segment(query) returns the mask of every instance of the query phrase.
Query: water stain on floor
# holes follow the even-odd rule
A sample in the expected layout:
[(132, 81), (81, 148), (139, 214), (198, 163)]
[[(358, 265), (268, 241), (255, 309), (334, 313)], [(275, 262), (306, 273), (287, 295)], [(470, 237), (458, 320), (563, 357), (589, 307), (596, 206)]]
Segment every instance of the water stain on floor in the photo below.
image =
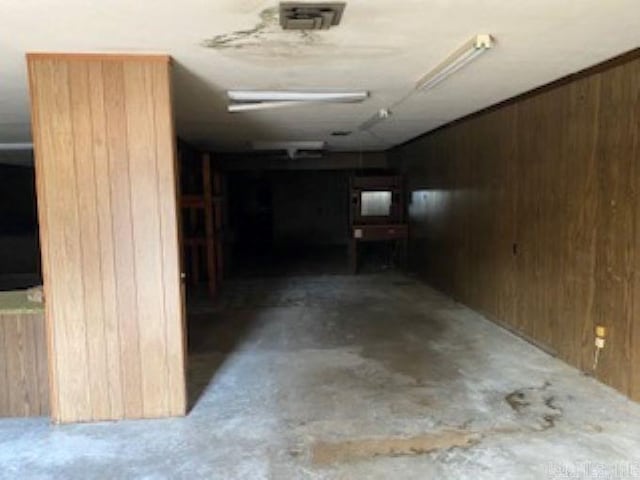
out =
[(332, 442), (319, 441), (312, 446), (311, 453), (313, 465), (324, 466), (339, 463), (362, 460), (383, 456), (403, 456), (424, 454), (438, 450), (444, 450), (452, 448), (466, 448), (477, 444), (482, 437), (478, 434), (466, 431), (450, 430), (446, 430), (439, 432), (411, 437), (397, 438), (373, 438)]
[(518, 389), (505, 396), (505, 400), (524, 423), (538, 430), (544, 431), (554, 427), (557, 421), (562, 417), (563, 411), (561, 407), (557, 405), (557, 401), (554, 395), (550, 394), (547, 390), (551, 383), (545, 382), (541, 387), (530, 387)]
[(525, 432), (542, 432), (554, 427), (563, 414), (562, 408), (558, 405), (555, 397), (548, 390), (550, 383), (546, 382), (541, 386), (520, 388), (506, 395), (505, 400), (517, 415), (517, 424), (481, 430), (468, 429), (469, 422), (457, 428), (409, 437), (368, 438), (330, 442), (326, 441), (315, 441), (310, 450), (312, 463), (317, 466), (328, 466), (340, 463), (361, 461), (383, 456), (388, 457), (418, 455), (458, 448), (469, 448), (478, 444), (484, 439), (493, 435), (507, 435)]

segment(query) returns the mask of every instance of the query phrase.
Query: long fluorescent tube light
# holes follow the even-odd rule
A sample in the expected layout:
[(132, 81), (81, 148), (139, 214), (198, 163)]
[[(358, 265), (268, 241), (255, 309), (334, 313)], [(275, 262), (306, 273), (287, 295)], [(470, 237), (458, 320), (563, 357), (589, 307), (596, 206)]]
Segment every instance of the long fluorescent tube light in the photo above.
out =
[(275, 150), (287, 150), (293, 148), (297, 150), (322, 150), (325, 146), (325, 141), (253, 141), (251, 144), (252, 149), (260, 151)]
[(359, 102), (365, 100), (368, 96), (368, 91), (344, 92), (309, 92), (287, 91), (236, 91), (232, 90), (227, 92), (229, 99), (238, 102), (276, 102), (285, 101), (308, 102), (320, 101), (321, 102)]
[(233, 103), (228, 105), (228, 112), (233, 113), (249, 111), (261, 110), (277, 108), (282, 108), (291, 107), (306, 103), (308, 102), (296, 101), (273, 101), (269, 102), (243, 103)]
[(324, 149), (327, 144), (323, 141), (254, 141), (250, 143), (253, 150), (260, 151), (286, 151), (289, 157), (293, 159), (297, 156), (298, 151), (320, 151)]
[(479, 34), (468, 41), (430, 72), (428, 73), (417, 82), (415, 90), (427, 90), (434, 87), (445, 79), (459, 70), (492, 47), (492, 39), (490, 35), (486, 34)]
[(228, 107), (228, 111), (232, 113), (239, 112), (296, 106), (307, 103), (347, 103), (360, 102), (364, 100), (368, 97), (368, 91), (344, 92), (309, 92), (287, 91), (232, 91), (227, 92), (229, 99), (233, 102)]
[(16, 151), (33, 150), (33, 143), (21, 142), (23, 143), (0, 143), (0, 151)]

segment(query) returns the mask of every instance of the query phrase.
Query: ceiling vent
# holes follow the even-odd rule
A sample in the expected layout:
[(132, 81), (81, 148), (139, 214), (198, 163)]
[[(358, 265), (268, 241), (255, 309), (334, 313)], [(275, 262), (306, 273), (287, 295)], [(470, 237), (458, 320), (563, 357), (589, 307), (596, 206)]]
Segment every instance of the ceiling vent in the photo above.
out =
[(286, 2), (280, 2), (280, 24), (284, 30), (325, 30), (340, 23), (344, 9), (346, 5), (344, 2), (316, 3)]

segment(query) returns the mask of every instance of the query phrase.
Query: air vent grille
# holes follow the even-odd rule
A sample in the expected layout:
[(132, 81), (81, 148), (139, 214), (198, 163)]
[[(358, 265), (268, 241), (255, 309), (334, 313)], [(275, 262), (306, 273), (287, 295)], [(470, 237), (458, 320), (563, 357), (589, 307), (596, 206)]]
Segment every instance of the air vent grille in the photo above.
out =
[(344, 9), (346, 5), (344, 2), (318, 3), (280, 2), (280, 23), (283, 29), (288, 30), (325, 30), (337, 25), (340, 23)]

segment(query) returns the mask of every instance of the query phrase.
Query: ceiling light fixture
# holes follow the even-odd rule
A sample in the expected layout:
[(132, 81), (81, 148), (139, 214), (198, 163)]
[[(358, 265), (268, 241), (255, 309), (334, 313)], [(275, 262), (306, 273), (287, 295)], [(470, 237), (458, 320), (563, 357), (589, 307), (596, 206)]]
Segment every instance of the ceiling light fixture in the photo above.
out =
[(265, 102), (243, 103), (235, 103), (228, 105), (228, 112), (231, 113), (270, 109), (291, 107), (299, 105), (308, 102), (292, 101), (280, 101), (276, 102)]
[(310, 92), (288, 91), (250, 91), (232, 90), (227, 92), (229, 99), (233, 102), (228, 107), (228, 111), (232, 113), (246, 111), (296, 106), (307, 103), (352, 103), (361, 102), (366, 99), (369, 95), (367, 91), (346, 92)]
[(419, 80), (414, 88), (417, 90), (427, 90), (434, 87), (442, 81), (459, 70), (492, 47), (492, 39), (490, 35), (486, 34), (479, 34), (472, 38), (431, 71)]
[(14, 151), (33, 150), (33, 143), (21, 142), (23, 143), (0, 143), (0, 151)]
[(370, 129), (382, 121), (390, 117), (392, 114), (391, 110), (385, 108), (381, 108), (371, 117), (362, 124), (360, 126), (358, 130), (365, 131)]
[(258, 151), (286, 151), (290, 158), (296, 158), (298, 151), (322, 151), (326, 145), (324, 141), (255, 141), (251, 143), (252, 149)]
[(259, 101), (329, 101), (354, 102), (361, 101), (367, 98), (368, 91), (344, 92), (310, 92), (288, 91), (250, 91), (232, 90), (227, 92), (230, 99), (236, 101), (250, 101), (254, 102)]

